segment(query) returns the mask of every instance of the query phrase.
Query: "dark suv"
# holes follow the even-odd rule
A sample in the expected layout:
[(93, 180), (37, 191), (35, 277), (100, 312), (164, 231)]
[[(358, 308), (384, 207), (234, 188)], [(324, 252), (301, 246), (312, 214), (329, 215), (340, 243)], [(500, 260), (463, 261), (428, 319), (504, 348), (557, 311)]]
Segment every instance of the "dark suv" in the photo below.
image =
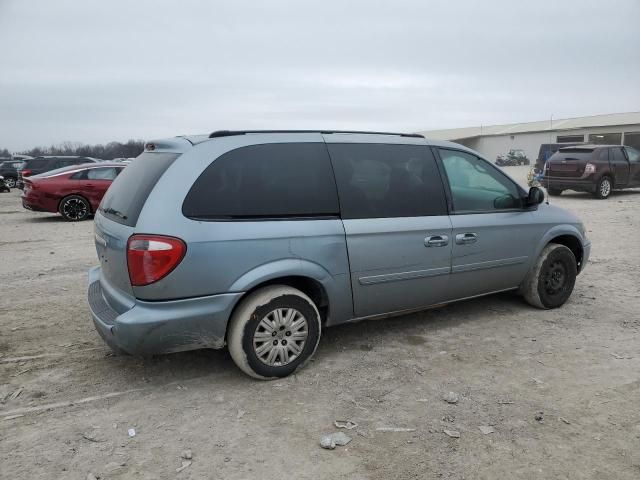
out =
[(47, 172), (52, 170), (69, 166), (87, 163), (94, 163), (100, 161), (94, 158), (78, 156), (41, 156), (25, 160), (24, 163), (19, 171), (18, 181), (16, 186), (19, 188), (23, 188), (22, 178), (27, 177)]
[(547, 189), (550, 195), (560, 195), (565, 190), (583, 191), (592, 193), (598, 198), (603, 199), (608, 197), (614, 189), (640, 187), (640, 152), (632, 147), (616, 145), (583, 145), (561, 148), (549, 159), (545, 167), (542, 183)]
[(4, 177), (4, 180), (7, 187), (11, 188), (15, 188), (18, 178), (18, 168), (22, 165), (22, 161), (9, 159), (0, 159), (0, 176)]

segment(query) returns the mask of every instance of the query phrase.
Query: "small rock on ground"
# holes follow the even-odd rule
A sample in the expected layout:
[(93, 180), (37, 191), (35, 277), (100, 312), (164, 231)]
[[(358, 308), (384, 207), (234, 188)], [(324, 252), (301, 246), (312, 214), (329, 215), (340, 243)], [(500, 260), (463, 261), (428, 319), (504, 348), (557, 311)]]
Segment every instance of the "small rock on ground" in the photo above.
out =
[(459, 399), (459, 395), (457, 393), (453, 392), (449, 392), (443, 396), (443, 400), (448, 403), (450, 404), (454, 404), (458, 403)]
[(337, 446), (344, 446), (351, 442), (352, 438), (342, 432), (338, 432), (326, 435), (321, 438), (320, 443), (321, 447), (327, 449), (333, 449)]

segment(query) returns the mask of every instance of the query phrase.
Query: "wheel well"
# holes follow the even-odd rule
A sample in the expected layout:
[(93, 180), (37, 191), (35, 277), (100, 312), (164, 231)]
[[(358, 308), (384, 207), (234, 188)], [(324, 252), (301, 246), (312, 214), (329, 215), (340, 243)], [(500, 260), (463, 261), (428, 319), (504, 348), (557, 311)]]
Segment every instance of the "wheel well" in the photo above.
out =
[(563, 245), (570, 249), (574, 255), (576, 259), (577, 265), (577, 270), (579, 274), (582, 266), (583, 258), (583, 249), (580, 240), (574, 236), (570, 235), (562, 235), (552, 239), (549, 243), (555, 243)]
[(325, 289), (321, 283), (311, 278), (302, 276), (287, 276), (272, 279), (259, 284), (254, 287), (245, 293), (241, 299), (237, 302), (236, 307), (249, 294), (259, 289), (269, 285), (286, 285), (299, 290), (307, 295), (315, 304), (320, 314), (322, 324), (325, 324), (329, 311), (329, 300)]

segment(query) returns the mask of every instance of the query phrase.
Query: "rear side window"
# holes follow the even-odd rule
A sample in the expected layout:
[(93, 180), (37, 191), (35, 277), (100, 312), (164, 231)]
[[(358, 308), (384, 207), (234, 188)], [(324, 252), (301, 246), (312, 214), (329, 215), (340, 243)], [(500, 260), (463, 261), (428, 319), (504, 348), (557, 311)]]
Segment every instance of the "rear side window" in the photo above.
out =
[(414, 145), (372, 144), (327, 144), (334, 167), (341, 205), (342, 218), (347, 219), (409, 217), (441, 215), (446, 214), (446, 205), (442, 184), (433, 155), (426, 146)]
[(118, 170), (114, 167), (106, 167), (104, 168), (92, 168), (87, 170), (87, 180), (114, 180), (118, 174)]
[(619, 163), (624, 162), (626, 162), (626, 158), (624, 156), (621, 148), (614, 148), (612, 149), (611, 150), (613, 155), (612, 156), (612, 160)]
[(172, 153), (162, 153), (144, 152), (134, 160), (128, 166), (114, 181), (103, 198), (99, 208), (100, 212), (105, 216), (119, 223), (130, 226), (135, 226), (143, 206), (148, 196), (159, 179), (180, 154)]
[(194, 183), (183, 204), (183, 213), (186, 217), (209, 220), (227, 219), (319, 217), (338, 216), (339, 210), (336, 189), (326, 148), (323, 143), (286, 143), (256, 145), (238, 148), (223, 155), (211, 163)]
[(29, 169), (39, 169), (45, 167), (49, 161), (49, 159), (42, 158), (38, 159), (26, 160), (24, 168)]

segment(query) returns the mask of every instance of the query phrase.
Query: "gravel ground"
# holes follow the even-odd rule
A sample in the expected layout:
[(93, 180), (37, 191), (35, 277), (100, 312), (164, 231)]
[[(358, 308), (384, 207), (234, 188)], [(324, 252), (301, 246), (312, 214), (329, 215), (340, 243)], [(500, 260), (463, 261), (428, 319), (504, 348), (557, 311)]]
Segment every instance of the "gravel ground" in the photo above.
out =
[[(193, 352), (146, 358), (112, 356), (91, 325), (85, 300), (86, 272), (96, 261), (92, 238), (92, 222), (66, 223), (56, 216), (23, 211), (17, 190), (0, 196), (0, 477), (15, 479), (85, 479), (90, 472), (97, 478), (263, 478), (370, 478), (471, 478), (640, 479), (640, 247), (640, 191), (621, 192), (602, 202), (582, 193), (566, 194), (552, 201), (577, 213), (585, 222), (593, 243), (592, 258), (565, 307), (551, 311), (534, 310), (513, 294), (496, 295), (394, 319), (341, 326), (326, 330), (314, 360), (294, 377), (268, 382), (251, 381), (234, 366), (226, 350)], [(354, 440), (332, 451), (319, 448), (320, 436), (336, 431), (333, 420), (351, 420), (359, 425), (348, 433)], [(192, 450), (192, 463), (179, 472), (184, 449)], [(525, 167), (506, 167), (513, 177), (524, 180)], [(458, 394), (457, 404), (442, 400), (449, 391)], [(377, 430), (386, 427), (411, 429), (399, 432)], [(494, 432), (485, 434), (479, 427), (491, 426)], [(457, 439), (444, 431), (460, 433)]]

